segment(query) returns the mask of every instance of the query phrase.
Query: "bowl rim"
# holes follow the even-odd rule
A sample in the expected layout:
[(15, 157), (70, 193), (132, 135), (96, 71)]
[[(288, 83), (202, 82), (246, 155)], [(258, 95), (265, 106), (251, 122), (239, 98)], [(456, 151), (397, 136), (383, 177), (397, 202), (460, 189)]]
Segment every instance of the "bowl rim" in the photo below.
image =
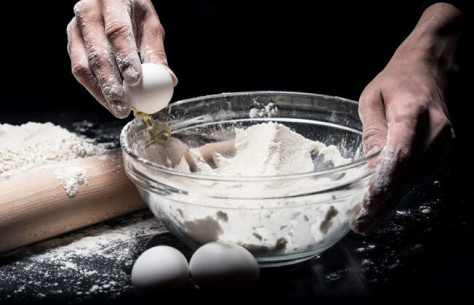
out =
[[(157, 164), (139, 156), (133, 152), (131, 148), (127, 145), (126, 136), (127, 132), (135, 122), (139, 121), (139, 118), (135, 118), (124, 126), (120, 134), (120, 145), (122, 149), (128, 156), (142, 164), (167, 174), (182, 177), (209, 181), (228, 182), (237, 182), (250, 181), (254, 182), (282, 180), (294, 180), (317, 176), (320, 177), (333, 174), (337, 172), (357, 167), (374, 159), (382, 152), (383, 148), (370, 155), (349, 163), (322, 170), (315, 170), (308, 172), (294, 174), (278, 175), (254, 176), (241, 176), (219, 175), (205, 174), (193, 172), (186, 172), (175, 170), (171, 168)], [(341, 97), (322, 94), (290, 91), (277, 91), (265, 90), (263, 91), (250, 91), (226, 92), (206, 95), (180, 100), (172, 103), (172, 106), (181, 106), (186, 104), (213, 98), (217, 98), (230, 96), (253, 95), (274, 95), (276, 94), (310, 96), (328, 99), (336, 99), (345, 102), (358, 105), (359, 102)], [(147, 175), (147, 179), (153, 179)]]

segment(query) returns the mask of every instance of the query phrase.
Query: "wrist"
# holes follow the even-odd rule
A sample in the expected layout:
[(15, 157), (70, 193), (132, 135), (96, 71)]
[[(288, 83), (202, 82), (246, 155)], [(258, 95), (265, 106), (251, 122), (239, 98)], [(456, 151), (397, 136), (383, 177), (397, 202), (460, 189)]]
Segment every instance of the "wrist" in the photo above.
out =
[(435, 68), (441, 75), (449, 75), (457, 70), (456, 56), (456, 50), (462, 29), (462, 12), (453, 5), (446, 3), (437, 3), (426, 8), (414, 29), (396, 51), (394, 57), (400, 56), (402, 58), (410, 58)]

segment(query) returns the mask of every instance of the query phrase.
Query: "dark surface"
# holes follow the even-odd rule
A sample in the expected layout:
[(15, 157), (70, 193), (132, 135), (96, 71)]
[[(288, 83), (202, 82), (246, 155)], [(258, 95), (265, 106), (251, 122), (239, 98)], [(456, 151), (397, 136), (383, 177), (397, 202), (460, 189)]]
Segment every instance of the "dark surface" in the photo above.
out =
[[(11, 304), (38, 303), (51, 304), (85, 304), (106, 303), (117, 304), (143, 302), (147, 303), (210, 300), (219, 302), (255, 300), (264, 301), (316, 301), (325, 303), (332, 301), (359, 301), (412, 300), (433, 301), (442, 300), (459, 301), (471, 294), (471, 288), (474, 283), (474, 225), (473, 191), (470, 177), (474, 168), (469, 152), (459, 145), (452, 152), (435, 173), (408, 194), (383, 224), (369, 238), (350, 233), (337, 244), (319, 256), (305, 262), (283, 267), (261, 269), (261, 276), (256, 286), (249, 289), (230, 289), (226, 291), (200, 291), (190, 281), (187, 287), (170, 294), (159, 294), (149, 299), (145, 299), (134, 291), (130, 278), (131, 269), (135, 260), (144, 250), (157, 245), (170, 245), (181, 250), (189, 259), (193, 253), (169, 233), (151, 234), (138, 234), (124, 244), (120, 242), (106, 244), (95, 253), (81, 255), (80, 248), (46, 259), (38, 259), (37, 256), (84, 237), (105, 234), (112, 229), (151, 218), (151, 214), (146, 210), (60, 236), (53, 240), (23, 248), (0, 259), (0, 303)], [(105, 257), (102, 253), (124, 253)], [(74, 268), (67, 267), (73, 261)]]
[[(249, 90), (278, 90), (301, 91), (340, 96), (356, 100), (367, 82), (384, 66), (394, 50), (414, 25), (419, 13), (416, 1), (387, 3), (381, 0), (375, 8), (365, 1), (340, 2), (322, 1), (314, 8), (295, 1), (267, 6), (253, 2), (191, 1), (163, 1), (156, 7), (167, 32), (166, 45), (170, 65), (180, 79), (173, 100), (214, 93)], [(458, 137), (453, 151), (432, 175), (406, 196), (386, 222), (371, 237), (362, 237), (351, 233), (338, 244), (315, 259), (292, 266), (262, 270), (261, 278), (255, 289), (221, 293), (199, 291), (191, 287), (167, 298), (191, 300), (216, 298), (226, 302), (230, 300), (352, 300), (408, 300), (416, 297), (422, 300), (458, 299), (470, 295), (474, 282), (474, 190), (472, 186), (474, 165), (469, 142), (472, 138), (473, 107), (470, 89), (472, 78), (469, 73), (472, 69), (471, 50), (465, 49), (461, 72), (451, 85), (448, 98), (449, 108)], [(29, 121), (51, 121), (77, 131), (74, 122), (88, 121), (93, 123), (89, 136), (117, 139), (119, 130), (129, 119), (117, 120), (96, 102), (72, 77), (66, 47), (66, 25), (72, 16), (73, 1), (58, 1), (53, 3), (32, 2), (1, 9), (6, 14), (14, 14), (13, 23), (2, 18), (2, 74), (6, 77), (2, 82), (0, 122), (17, 124)], [(59, 303), (132, 302), (142, 300), (130, 289), (130, 282), (123, 282), (124, 292), (120, 298), (111, 298), (105, 293), (91, 299), (57, 297)], [(160, 236), (151, 241), (142, 240), (134, 255), (136, 256), (149, 245), (162, 242), (176, 244), (170, 236)], [(25, 303), (35, 300), (33, 296), (21, 292), (4, 302)], [(15, 266), (15, 259), (1, 264)], [(47, 303), (55, 302), (55, 298), (48, 298)], [(82, 281), (94, 280), (85, 276)], [(13, 292), (16, 284), (10, 284)]]

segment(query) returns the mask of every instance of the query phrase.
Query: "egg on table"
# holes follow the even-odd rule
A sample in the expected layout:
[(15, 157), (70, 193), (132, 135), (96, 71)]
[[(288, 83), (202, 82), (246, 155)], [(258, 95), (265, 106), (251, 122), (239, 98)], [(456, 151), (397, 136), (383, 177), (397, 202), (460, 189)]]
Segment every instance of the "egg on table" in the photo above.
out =
[(131, 274), (132, 284), (138, 292), (147, 295), (159, 292), (168, 292), (180, 289), (186, 286), (189, 280), (189, 268), (187, 259), (180, 251), (170, 246), (160, 245), (149, 249), (142, 253), (135, 262)]
[(219, 242), (212, 242), (204, 245), (197, 249), (191, 257), (189, 265), (191, 277), (193, 281), (199, 288), (206, 289), (218, 289), (223, 288), (228, 289), (237, 288), (250, 287), (256, 283), (260, 275), (260, 271), (259, 266), (253, 255), (246, 249), (236, 244)]

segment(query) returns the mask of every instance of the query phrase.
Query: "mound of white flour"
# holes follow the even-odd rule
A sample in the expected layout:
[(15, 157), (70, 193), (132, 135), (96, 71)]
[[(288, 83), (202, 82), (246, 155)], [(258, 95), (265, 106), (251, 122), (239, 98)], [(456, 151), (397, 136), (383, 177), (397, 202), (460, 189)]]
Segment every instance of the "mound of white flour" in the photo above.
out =
[[(330, 167), (341, 165), (352, 161), (343, 157), (335, 145), (326, 145), (321, 142), (308, 139), (280, 123), (269, 122), (253, 125), (247, 128), (235, 128), (235, 138), (233, 142), (235, 147), (235, 156), (224, 156), (218, 153), (212, 155), (217, 168), (211, 168), (209, 164), (204, 161), (200, 155), (199, 149), (190, 149), (191, 156), (196, 164), (199, 172), (210, 174), (237, 176), (272, 176), (287, 175), (311, 172), (315, 169), (315, 165), (313, 153), (317, 153), (326, 164)], [(183, 166), (184, 161), (175, 167), (175, 169), (189, 171), (189, 167)]]
[(315, 151), (324, 156), (327, 161), (332, 161), (335, 166), (351, 161), (343, 158), (338, 150), (334, 145), (328, 146), (318, 141), (312, 141), (293, 131), (289, 127), (276, 123), (270, 122), (254, 125), (248, 128), (237, 128), (235, 140), (236, 155), (231, 158), (224, 157), (219, 155), (216, 156), (217, 172), (223, 173), (227, 175), (258, 176), (270, 176), (285, 175), (309, 172), (314, 170), (314, 164), (311, 154)]
[(48, 122), (44, 123), (29, 122), (21, 125), (0, 124), (0, 181), (8, 178), (17, 174), (25, 172), (35, 167), (62, 162), (93, 155), (97, 153), (95, 146), (71, 132), (61, 127)]
[[(167, 187), (171, 185), (174, 189), (165, 196), (150, 195), (149, 200), (154, 210), (173, 222), (180, 232), (200, 244), (214, 241), (229, 242), (242, 245), (261, 258), (278, 254), (303, 256), (309, 253), (317, 253), (332, 245), (349, 231), (348, 220), (349, 211), (360, 201), (364, 191), (364, 169), (356, 168), (347, 169), (340, 173), (330, 173), (315, 175), (307, 175), (321, 169), (329, 169), (353, 161), (343, 156), (337, 146), (306, 138), (285, 124), (268, 121), (245, 127), (230, 127), (228, 134), (233, 137), (217, 143), (211, 157), (213, 162), (209, 162), (207, 153), (203, 155), (200, 146), (189, 149), (191, 161), (185, 155), (177, 165), (164, 160), (163, 156), (177, 155), (173, 146), (161, 147), (157, 145), (137, 145), (137, 153), (147, 159), (182, 172), (194, 172), (207, 178), (177, 175), (161, 176), (152, 171), (144, 173)], [(225, 179), (229, 177), (242, 178), (251, 176), (247, 179)], [(267, 179), (251, 179), (255, 177), (270, 177)], [(228, 144), (233, 145), (233, 149), (229, 149)], [(303, 175), (288, 177), (297, 174)]]

